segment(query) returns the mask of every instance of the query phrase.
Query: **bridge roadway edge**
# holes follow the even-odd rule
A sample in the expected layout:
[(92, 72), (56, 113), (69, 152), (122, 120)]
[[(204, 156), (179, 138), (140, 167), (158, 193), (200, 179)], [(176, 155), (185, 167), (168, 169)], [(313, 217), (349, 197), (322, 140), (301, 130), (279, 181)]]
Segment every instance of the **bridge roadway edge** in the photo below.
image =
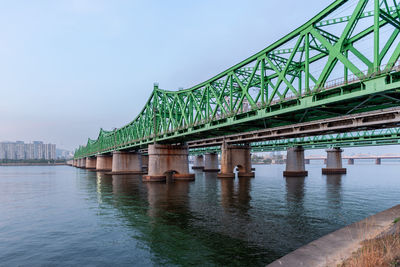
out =
[(309, 243), (278, 259), (266, 266), (269, 267), (280, 267), (284, 266), (288, 267), (297, 266), (317, 267), (336, 266), (341, 263), (346, 259), (352, 256), (352, 253), (357, 251), (361, 246), (362, 241), (373, 238), (388, 229), (396, 218), (400, 217), (400, 204), (393, 207), (366, 218), (362, 220), (344, 227)]

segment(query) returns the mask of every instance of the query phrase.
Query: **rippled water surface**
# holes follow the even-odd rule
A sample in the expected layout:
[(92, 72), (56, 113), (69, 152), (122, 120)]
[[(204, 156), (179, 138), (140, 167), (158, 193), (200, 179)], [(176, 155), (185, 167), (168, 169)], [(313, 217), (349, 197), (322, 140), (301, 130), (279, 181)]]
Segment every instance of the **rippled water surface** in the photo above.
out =
[(348, 175), (321, 175), (321, 165), (313, 164), (307, 166), (310, 175), (306, 178), (282, 178), (283, 165), (256, 165), (256, 178), (217, 179), (215, 174), (196, 173), (196, 181), (159, 184), (141, 183), (141, 176), (129, 175), (112, 176), (66, 166), (46, 167), (0, 167), (0, 266), (111, 266), (169, 266), (197, 265), (218, 266), (262, 266), (311, 241), (341, 227), (400, 203), (400, 162), (383, 162), (381, 166), (366, 162), (347, 167)]

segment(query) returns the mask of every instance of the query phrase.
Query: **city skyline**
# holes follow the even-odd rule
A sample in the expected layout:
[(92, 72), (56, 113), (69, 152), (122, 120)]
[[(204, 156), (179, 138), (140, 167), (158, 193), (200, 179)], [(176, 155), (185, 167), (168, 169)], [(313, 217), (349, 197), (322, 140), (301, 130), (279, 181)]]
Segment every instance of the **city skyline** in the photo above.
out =
[(0, 142), (0, 160), (35, 160), (39, 159), (52, 160), (56, 159), (56, 144), (47, 144), (42, 141), (34, 141), (31, 143), (26, 143), (23, 141), (17, 141), (15, 142)]

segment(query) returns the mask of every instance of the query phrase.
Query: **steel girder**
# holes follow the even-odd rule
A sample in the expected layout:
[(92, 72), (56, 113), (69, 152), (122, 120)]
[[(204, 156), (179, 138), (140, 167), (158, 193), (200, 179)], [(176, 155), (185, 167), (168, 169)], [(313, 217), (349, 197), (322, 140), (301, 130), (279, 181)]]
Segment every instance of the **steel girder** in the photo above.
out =
[[(400, 29), (400, 4), (395, 0), (389, 3), (385, 0), (337, 0), (308, 22), (258, 53), (208, 80), (189, 89), (174, 91), (161, 90), (156, 84), (148, 101), (138, 116), (131, 122), (121, 128), (108, 132), (101, 130), (97, 140), (89, 140), (85, 146), (80, 146), (75, 152), (75, 158), (110, 152), (116, 150), (142, 148), (153, 142), (176, 143), (295, 123), (303, 121), (308, 121), (385, 108), (399, 105), (400, 97), (400, 69), (398, 61), (400, 54), (400, 44), (398, 40)], [(348, 12), (348, 16), (334, 17), (340, 7)], [(360, 51), (360, 43), (370, 41), (369, 50)], [(385, 38), (383, 32), (389, 32), (389, 37)]]
[[(262, 152), (285, 151), (288, 147), (301, 146), (307, 149), (322, 149), (336, 147), (353, 147), (372, 146), (395, 145), (400, 145), (400, 128), (387, 128), (389, 129), (384, 129), (356, 132), (350, 132), (324, 135), (279, 139), (260, 142), (255, 142), (251, 144), (251, 152)], [(207, 153), (221, 153), (220, 146), (211, 146), (213, 147), (192, 148), (188, 151), (192, 155), (199, 155)]]

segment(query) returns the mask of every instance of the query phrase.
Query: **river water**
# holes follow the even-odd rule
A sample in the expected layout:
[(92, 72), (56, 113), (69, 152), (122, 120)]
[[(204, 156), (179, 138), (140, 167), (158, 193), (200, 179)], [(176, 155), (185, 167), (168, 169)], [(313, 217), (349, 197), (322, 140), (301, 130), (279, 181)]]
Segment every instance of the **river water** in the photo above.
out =
[(400, 203), (400, 162), (383, 162), (381, 166), (369, 162), (360, 162), (348, 167), (348, 175), (321, 175), (322, 164), (306, 165), (310, 175), (305, 178), (282, 178), (283, 165), (256, 165), (256, 178), (217, 179), (215, 174), (196, 172), (196, 182), (156, 183), (142, 183), (140, 176), (128, 175), (112, 176), (66, 166), (0, 167), (0, 266), (188, 266), (262, 266), (309, 242), (341, 227)]

